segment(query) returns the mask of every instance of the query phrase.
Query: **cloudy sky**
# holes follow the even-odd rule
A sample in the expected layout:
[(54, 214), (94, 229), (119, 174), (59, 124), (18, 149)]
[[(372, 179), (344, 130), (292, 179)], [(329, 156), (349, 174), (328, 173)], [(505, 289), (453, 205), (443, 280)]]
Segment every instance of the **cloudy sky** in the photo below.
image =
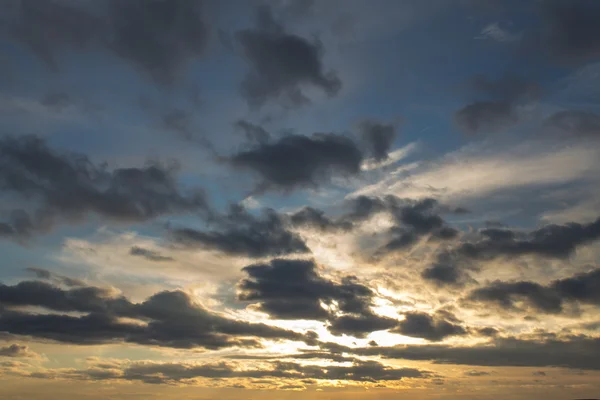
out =
[(2, 0), (0, 10), (0, 397), (8, 399), (328, 399), (574, 399), (600, 396), (600, 0)]

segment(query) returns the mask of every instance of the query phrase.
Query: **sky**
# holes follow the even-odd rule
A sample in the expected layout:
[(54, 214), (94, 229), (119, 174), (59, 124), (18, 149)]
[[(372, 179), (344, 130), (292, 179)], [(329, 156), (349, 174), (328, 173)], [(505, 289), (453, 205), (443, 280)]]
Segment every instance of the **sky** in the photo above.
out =
[(285, 400), (390, 399), (599, 399), (600, 393), (600, 0), (3, 0), (0, 5), (0, 397), (4, 399), (281, 399)]

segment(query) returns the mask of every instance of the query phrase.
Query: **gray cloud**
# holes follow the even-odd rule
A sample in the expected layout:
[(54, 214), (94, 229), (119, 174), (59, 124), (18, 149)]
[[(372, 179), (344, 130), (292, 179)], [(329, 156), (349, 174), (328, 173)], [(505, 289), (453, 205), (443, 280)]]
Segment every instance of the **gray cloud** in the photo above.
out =
[(594, 241), (600, 238), (600, 219), (587, 224), (571, 223), (563, 225), (550, 224), (524, 235), (505, 229), (486, 229), (481, 232), (485, 238), (478, 242), (462, 244), (457, 250), (459, 254), (472, 259), (487, 260), (499, 257), (511, 257), (532, 254), (552, 258), (565, 258), (571, 255), (577, 247)]
[(206, 45), (209, 31), (204, 16), (204, 2), (196, 0), (192, 1), (184, 0), (129, 0), (124, 2), (118, 0), (110, 2), (112, 39), (110, 43), (111, 48), (114, 52), (157, 82), (164, 84), (172, 84), (191, 60), (203, 55)]
[(10, 344), (12, 345), (4, 346), (0, 347), (0, 356), (7, 357), (13, 357), (17, 358), (24, 357), (35, 357), (38, 355), (30, 350), (29, 350), (28, 346), (24, 345), (14, 344)]
[(341, 82), (334, 71), (325, 71), (322, 62), (322, 46), (319, 41), (311, 42), (301, 37), (286, 32), (284, 28), (273, 19), (270, 8), (264, 6), (259, 8), (257, 28), (244, 30), (237, 32), (236, 37), (242, 48), (243, 54), (249, 65), (250, 69), (243, 81), (241, 87), (242, 95), (251, 106), (259, 107), (267, 102), (280, 100), (291, 106), (299, 106), (310, 101), (303, 92), (303, 86), (310, 85), (320, 89), (330, 96), (336, 95), (341, 87)]
[(537, 98), (541, 93), (541, 89), (539, 85), (535, 83), (527, 81), (519, 77), (512, 75), (504, 75), (495, 80), (490, 79), (484, 75), (477, 75), (469, 80), (468, 84), (469, 88), (480, 95), (493, 99), (500, 100), (511, 103), (524, 98)]
[(262, 179), (258, 188), (264, 190), (272, 188), (288, 191), (299, 187), (314, 186), (329, 179), (332, 174), (345, 175), (355, 175), (359, 173), (363, 156), (360, 150), (353, 141), (341, 135), (320, 133), (311, 136), (291, 135), (285, 136), (274, 143), (266, 143), (236, 154), (231, 157), (229, 161), (235, 167), (255, 171)]
[(251, 143), (265, 144), (270, 141), (271, 137), (270, 133), (261, 126), (257, 125), (245, 120), (239, 120), (234, 124), (237, 129), (242, 131), (245, 135), (247, 140)]
[(516, 123), (519, 118), (516, 107), (519, 101), (535, 99), (540, 95), (541, 90), (539, 85), (511, 75), (506, 75), (493, 80), (481, 75), (477, 75), (468, 82), (468, 88), (475, 92), (478, 99), (455, 112), (455, 121), (459, 128), (468, 134), (489, 133), (501, 130)]
[[(86, 370), (75, 370), (69, 371), (67, 377), (91, 380), (114, 380), (139, 381), (150, 384), (179, 384), (192, 383), (194, 378), (226, 379), (235, 378), (273, 378), (315, 380), (333, 380), (367, 382), (398, 380), (405, 378), (428, 378), (434, 375), (430, 371), (411, 368), (394, 368), (375, 361), (365, 361), (355, 360), (350, 366), (331, 365), (326, 368), (317, 365), (278, 361), (269, 363), (266, 367), (251, 369), (240, 369), (238, 365), (226, 362), (197, 364), (173, 363), (164, 363), (141, 361), (127, 363), (97, 363)], [(51, 369), (46, 373), (37, 377), (49, 377), (54, 376)], [(298, 387), (294, 385), (287, 385), (291, 387)]]
[(162, 115), (162, 124), (164, 128), (173, 132), (177, 134), (183, 138), (189, 140), (192, 138), (193, 133), (191, 130), (191, 123), (192, 123), (190, 114), (185, 111), (181, 109), (176, 108), (168, 111)]
[(423, 279), (431, 281), (439, 285), (455, 285), (459, 286), (463, 283), (464, 279), (464, 272), (453, 263), (443, 264), (438, 263), (430, 267), (429, 267), (422, 272), (421, 276)]
[(324, 231), (334, 232), (337, 231), (350, 231), (354, 226), (350, 221), (339, 219), (341, 220), (333, 220), (326, 216), (324, 211), (310, 207), (305, 207), (290, 216), (290, 220), (293, 226), (298, 227), (307, 227)]
[(600, 115), (591, 112), (583, 111), (572, 111), (560, 111), (553, 114), (545, 120), (544, 125), (547, 127), (558, 130), (562, 133), (579, 137), (595, 137), (600, 135)]
[(4, 29), (0, 32), (6, 34), (17, 42), (26, 47), (50, 67), (54, 69), (58, 68), (59, 63), (57, 59), (59, 53), (65, 50), (80, 50), (98, 42), (103, 34), (103, 24), (100, 18), (91, 14), (89, 10), (76, 6), (70, 2), (42, 2), (34, 0), (22, 0), (20, 1), (12, 1), (7, 4), (12, 11), (11, 18), (7, 19)]
[(90, 5), (83, 2), (69, 1), (43, 2), (32, 0), (11, 1), (12, 12), (4, 32), (9, 37), (26, 47), (53, 69), (57, 69), (60, 63), (57, 59), (64, 50), (79, 50), (92, 47), (108, 51), (129, 63), (136, 69), (156, 82), (165, 85), (174, 83), (192, 59), (200, 57), (204, 54), (210, 30), (205, 22), (204, 1), (168, 0), (133, 0), (129, 1), (107, 0)]
[(26, 270), (33, 273), (38, 279), (50, 281), (58, 285), (64, 285), (70, 287), (86, 286), (85, 282), (81, 280), (69, 277), (54, 273), (42, 268), (36, 267), (27, 267)]
[(72, 100), (70, 95), (63, 91), (59, 92), (55, 92), (49, 93), (42, 98), (41, 104), (47, 107), (47, 108), (56, 112), (60, 112), (61, 111), (72, 104)]
[(456, 256), (455, 252), (447, 251), (443, 251), (437, 254), (435, 263), (421, 272), (421, 276), (424, 280), (429, 281), (438, 286), (447, 286), (461, 287), (468, 283), (472, 283), (476, 281), (465, 270), (472, 269), (476, 269), (469, 261)]
[(130, 250), (129, 254), (136, 256), (142, 257), (147, 259), (147, 260), (159, 262), (168, 261), (173, 261), (173, 257), (164, 256), (157, 252), (152, 250), (136, 246), (132, 246)]
[[(391, 320), (374, 315), (370, 309), (374, 294), (370, 288), (356, 282), (354, 277), (344, 277), (340, 283), (321, 277), (314, 262), (309, 260), (295, 260), (275, 259), (266, 264), (259, 264), (247, 266), (242, 270), (249, 275), (238, 284), (238, 298), (243, 301), (255, 303), (258, 309), (268, 314), (273, 318), (284, 319), (300, 319), (330, 321), (330, 330), (337, 334), (346, 333), (360, 336), (374, 330), (380, 330), (389, 325)], [(333, 311), (322, 308), (321, 303), (331, 306), (336, 302), (338, 310)], [(344, 314), (336, 316), (336, 311)]]
[(396, 127), (391, 124), (383, 124), (375, 121), (367, 120), (360, 123), (360, 133), (362, 138), (366, 143), (372, 157), (379, 161), (388, 158), (388, 153), (396, 136)]
[(407, 336), (422, 338), (431, 341), (441, 341), (447, 337), (454, 336), (465, 335), (468, 333), (466, 329), (460, 325), (454, 323), (444, 318), (443, 314), (430, 315), (425, 313), (417, 312), (405, 313), (405, 319), (399, 322), (397, 327), (389, 332), (398, 333)]
[(446, 225), (445, 221), (437, 214), (442, 211), (437, 201), (431, 198), (415, 201), (388, 196), (385, 200), (388, 204), (387, 206), (396, 224), (391, 230), (392, 239), (378, 251), (383, 254), (404, 249), (416, 243), (419, 239), (425, 235), (431, 235), (431, 238), (441, 240), (453, 239), (458, 235), (458, 231)]
[(483, 132), (491, 132), (503, 129), (515, 123), (518, 119), (513, 108), (510, 104), (505, 102), (485, 101), (481, 101), (467, 105), (456, 112), (455, 117), (455, 121), (460, 129), (469, 134), (475, 134)]
[(361, 315), (343, 315), (330, 321), (328, 328), (329, 331), (336, 335), (347, 334), (359, 338), (363, 338), (373, 332), (391, 329), (398, 326), (398, 320), (392, 318), (379, 316), (373, 313), (365, 313)]
[(486, 286), (474, 290), (467, 296), (468, 301), (497, 304), (499, 307), (510, 310), (520, 310), (518, 304), (523, 301), (530, 307), (538, 311), (546, 313), (562, 313), (565, 302), (576, 302), (586, 304), (600, 305), (600, 268), (589, 272), (576, 275), (569, 278), (556, 280), (545, 286), (538, 283), (525, 281), (513, 282), (506, 282), (496, 281)]
[[(25, 281), (13, 286), (0, 285), (0, 331), (75, 344), (96, 344), (116, 342), (126, 342), (157, 346), (180, 348), (200, 347), (214, 349), (233, 346), (260, 347), (259, 338), (305, 340), (305, 336), (288, 330), (226, 318), (195, 304), (188, 295), (180, 291), (166, 291), (155, 294), (141, 303), (133, 303), (123, 296), (116, 296), (110, 290), (94, 287), (79, 287), (65, 290), (44, 282)], [(67, 314), (46, 314), (23, 311), (21, 306), (35, 306), (54, 311), (84, 313), (80, 317)], [(122, 321), (120, 317), (135, 318), (139, 323)]]
[(389, 202), (387, 202), (385, 198), (363, 196), (359, 196), (350, 200), (351, 212), (347, 214), (346, 218), (351, 221), (356, 222), (364, 221), (379, 213), (389, 210)]
[(592, 0), (575, 0), (567, 2), (556, 0), (546, 0), (540, 3), (542, 23), (542, 28), (538, 44), (547, 50), (553, 58), (561, 63), (580, 65), (600, 58), (600, 28), (596, 22), (600, 16), (600, 4)]
[(170, 231), (171, 237), (177, 242), (186, 246), (213, 249), (232, 255), (244, 255), (252, 257), (277, 256), (298, 253), (308, 253), (309, 249), (300, 237), (287, 229), (284, 219), (272, 209), (265, 210), (262, 217), (256, 217), (249, 213), (242, 206), (234, 205), (227, 216), (213, 217), (212, 221), (216, 224), (219, 230), (205, 232), (189, 228), (177, 228)]
[(18, 209), (12, 210), (7, 221), (0, 222), (0, 236), (22, 239), (34, 233), (47, 230), (56, 222), (78, 222), (91, 212), (116, 221), (146, 221), (162, 215), (204, 211), (208, 208), (203, 194), (198, 190), (185, 194), (179, 190), (175, 177), (176, 168), (153, 163), (141, 168), (120, 168), (109, 171), (104, 165), (96, 166), (84, 155), (51, 150), (42, 139), (31, 136), (17, 137), (6, 137), (0, 140), (0, 192), (18, 196), (34, 207), (33, 211)]
[(401, 345), (394, 347), (369, 347), (354, 349), (338, 345), (324, 345), (333, 351), (364, 355), (379, 355), (386, 358), (433, 362), (437, 364), (448, 364), (482, 366), (546, 367), (556, 367), (595, 370), (600, 370), (600, 339), (592, 337), (580, 336), (574, 336), (563, 338), (520, 339), (512, 337), (495, 339), (491, 344), (486, 344), (463, 346), (430, 345), (412, 346)]

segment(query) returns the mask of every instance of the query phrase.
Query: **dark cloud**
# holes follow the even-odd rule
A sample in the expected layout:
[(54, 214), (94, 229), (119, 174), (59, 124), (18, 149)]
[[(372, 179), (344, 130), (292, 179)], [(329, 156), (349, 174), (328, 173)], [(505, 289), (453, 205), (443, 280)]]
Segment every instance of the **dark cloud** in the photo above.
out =
[(393, 329), (389, 332), (398, 333), (407, 336), (423, 338), (429, 341), (439, 341), (443, 340), (447, 337), (465, 335), (468, 333), (466, 329), (460, 325), (454, 323), (444, 318), (444, 314), (437, 314), (431, 315), (419, 312), (412, 312), (405, 314), (405, 319), (399, 322), (396, 328)]
[(262, 126), (251, 123), (245, 120), (239, 120), (235, 123), (235, 127), (240, 130), (245, 134), (247, 140), (251, 143), (265, 144), (270, 141), (271, 137), (270, 133), (263, 128)]
[(243, 54), (250, 68), (241, 85), (241, 93), (250, 105), (258, 107), (270, 101), (282, 101), (289, 106), (299, 106), (310, 101), (303, 92), (303, 87), (309, 85), (319, 88), (330, 96), (336, 95), (341, 87), (341, 82), (334, 71), (326, 71), (322, 64), (322, 44), (318, 41), (311, 42), (301, 37), (286, 32), (284, 28), (273, 19), (270, 8), (264, 6), (259, 8), (258, 24), (256, 28), (243, 30), (236, 33), (236, 37), (242, 48)]
[(396, 224), (391, 229), (392, 238), (384, 247), (380, 249), (380, 253), (387, 253), (404, 249), (414, 244), (422, 237), (426, 235), (430, 235), (432, 239), (446, 240), (455, 238), (458, 234), (458, 231), (446, 225), (445, 221), (437, 214), (442, 211), (437, 201), (430, 198), (417, 201), (407, 200), (390, 196), (386, 198), (387, 206)]
[(95, 165), (84, 155), (51, 150), (42, 139), (32, 136), (17, 137), (6, 137), (0, 140), (0, 191), (20, 198), (33, 206), (32, 211), (16, 209), (11, 212), (7, 221), (0, 222), (0, 232), (2, 236), (22, 239), (34, 233), (47, 230), (56, 222), (77, 222), (92, 213), (117, 221), (146, 221), (162, 215), (195, 212), (206, 210), (207, 206), (203, 193), (197, 190), (188, 194), (182, 193), (178, 187), (175, 176), (176, 168), (153, 162), (142, 168), (120, 168), (110, 171), (103, 165)]
[(455, 121), (460, 129), (469, 134), (475, 134), (485, 132), (492, 132), (500, 130), (514, 124), (518, 118), (512, 105), (506, 102), (486, 101), (481, 101), (467, 105), (456, 112), (455, 117)]
[(146, 111), (151, 111), (150, 115), (153, 116), (157, 113), (161, 113), (159, 123), (162, 129), (173, 133), (182, 139), (187, 141), (194, 142), (214, 153), (214, 145), (197, 127), (193, 113), (180, 108), (172, 108), (166, 111), (155, 109), (151, 104), (141, 105)]
[(66, 108), (72, 104), (72, 100), (69, 94), (63, 91), (57, 92), (50, 93), (44, 96), (41, 101), (41, 104), (54, 111), (59, 112)]
[(164, 128), (173, 132), (185, 139), (190, 140), (193, 134), (191, 126), (192, 122), (191, 115), (185, 111), (181, 109), (172, 109), (164, 114), (162, 117), (162, 124)]
[(539, 45), (547, 49), (552, 57), (561, 63), (573, 65), (580, 65), (600, 58), (600, 28), (596, 22), (600, 16), (600, 4), (593, 0), (575, 0), (567, 2), (559, 0), (546, 0), (540, 2), (542, 22), (542, 30)]
[(16, 41), (26, 47), (50, 67), (57, 70), (59, 63), (57, 59), (59, 53), (65, 50), (81, 50), (101, 39), (103, 28), (103, 22), (84, 8), (76, 6), (74, 2), (52, 1), (20, 0), (21, 1), (10, 1), (5, 5), (12, 10), (12, 17), (6, 21), (6, 25), (0, 32), (7, 34)]
[(536, 99), (540, 95), (541, 89), (536, 83), (529, 82), (513, 75), (504, 75), (495, 80), (482, 75), (477, 75), (469, 81), (467, 86), (476, 93), (477, 100), (458, 110), (455, 114), (455, 121), (459, 128), (467, 134), (490, 133), (504, 129), (516, 123), (519, 118), (516, 107), (520, 101)]
[(331, 175), (336, 174), (344, 176), (355, 175), (359, 173), (363, 156), (360, 150), (352, 140), (342, 135), (319, 133), (311, 136), (291, 135), (285, 136), (277, 141), (256, 146), (249, 150), (243, 151), (232, 156), (229, 161), (234, 167), (251, 170), (258, 174), (263, 179), (258, 188), (263, 190), (273, 188), (288, 191), (299, 187), (314, 186), (329, 179)]
[[(394, 368), (375, 361), (364, 361), (356, 360), (350, 365), (328, 365), (327, 368), (317, 365), (278, 361), (272, 362), (265, 366), (253, 369), (241, 368), (236, 364), (224, 362), (199, 364), (181, 363), (163, 363), (144, 361), (139, 361), (125, 364), (112, 362), (108, 363), (99, 362), (84, 370), (71, 370), (68, 377), (91, 380), (115, 380), (138, 381), (150, 384), (179, 384), (192, 383), (195, 378), (223, 379), (236, 378), (274, 378), (312, 380), (331, 380), (369, 382), (400, 380), (404, 378), (428, 378), (434, 375), (431, 372), (412, 368)], [(294, 388), (299, 385), (287, 385)]]
[(533, 282), (518, 282), (510, 283), (497, 281), (487, 286), (476, 289), (469, 295), (469, 300), (477, 302), (484, 302), (497, 303), (501, 308), (512, 309), (516, 308), (516, 302), (520, 300), (526, 300), (530, 305), (539, 310), (550, 313), (562, 312), (562, 300), (558, 294), (551, 289)]
[(460, 285), (463, 280), (463, 271), (455, 265), (450, 263), (451, 264), (436, 264), (424, 270), (421, 275), (423, 279), (431, 281), (439, 285)]
[(464, 346), (429, 345), (414, 346), (402, 345), (391, 347), (368, 347), (357, 349), (336, 345), (331, 349), (349, 354), (370, 355), (379, 355), (385, 358), (421, 361), (429, 361), (439, 364), (448, 364), (482, 366), (547, 367), (556, 367), (593, 370), (600, 370), (600, 339), (592, 337), (580, 336), (573, 336), (560, 339), (554, 337), (537, 339), (501, 338), (496, 338), (492, 344), (484, 344)]
[(377, 214), (389, 210), (389, 203), (384, 199), (376, 197), (358, 196), (359, 197), (353, 198), (349, 201), (351, 210), (346, 216), (349, 221), (360, 222), (367, 220)]
[[(195, 304), (186, 293), (179, 291), (166, 291), (155, 294), (141, 303), (133, 303), (123, 296), (116, 295), (110, 290), (94, 287), (84, 287), (65, 290), (44, 282), (25, 281), (13, 286), (0, 285), (0, 331), (75, 344), (95, 344), (117, 342), (125, 342), (166, 347), (183, 348), (201, 347), (215, 349), (234, 346), (260, 347), (259, 338), (298, 340), (304, 340), (304, 335), (283, 329), (226, 318)], [(47, 314), (24, 311), (22, 306), (35, 306), (58, 312), (78, 312), (84, 315), (76, 316), (65, 314)], [(121, 317), (138, 320), (139, 323), (124, 321)]]
[(35, 229), (43, 230), (43, 227), (35, 227), (34, 224), (29, 215), (25, 210), (19, 209), (11, 210), (5, 218), (5, 221), (0, 221), (0, 238), (5, 238), (14, 239), (21, 241), (30, 236)]
[(228, 254), (254, 257), (277, 256), (288, 254), (303, 253), (310, 251), (302, 239), (296, 234), (288, 230), (284, 219), (272, 209), (265, 210), (261, 218), (248, 213), (242, 206), (234, 205), (227, 216), (214, 217), (213, 221), (219, 229), (212, 231), (205, 232), (189, 228), (179, 228), (171, 230), (171, 237), (177, 242), (187, 246), (214, 249)]
[(111, 2), (111, 11), (112, 34), (111, 48), (116, 54), (124, 59), (159, 83), (172, 84), (190, 61), (202, 55), (206, 47), (209, 32), (204, 16), (204, 2), (197, 0), (134, 0), (122, 1), (116, 0)]
[(396, 127), (391, 124), (384, 124), (374, 121), (367, 120), (362, 122), (360, 125), (360, 133), (362, 138), (366, 143), (370, 153), (373, 158), (379, 161), (384, 160), (388, 158), (388, 153), (396, 136)]
[(10, 344), (12, 345), (4, 346), (0, 347), (0, 357), (35, 357), (37, 354), (29, 350), (28, 346), (24, 345), (14, 344)]
[(351, 221), (343, 220), (333, 220), (327, 217), (324, 211), (310, 207), (305, 207), (290, 216), (291, 223), (296, 227), (307, 227), (327, 232), (328, 231), (332, 232), (339, 231), (350, 231), (354, 226)]
[(545, 124), (547, 128), (556, 129), (562, 133), (579, 137), (595, 137), (600, 135), (600, 115), (591, 112), (583, 111), (561, 111), (555, 113), (546, 119)]
[[(285, 319), (300, 319), (329, 321), (331, 331), (337, 334), (343, 333), (360, 336), (370, 332), (390, 328), (392, 320), (374, 315), (370, 309), (374, 295), (373, 291), (367, 287), (356, 282), (354, 277), (344, 277), (340, 283), (325, 278), (320, 275), (314, 262), (309, 260), (292, 260), (276, 259), (267, 264), (259, 264), (246, 266), (243, 270), (249, 277), (240, 281), (238, 296), (240, 300), (254, 303), (259, 310), (269, 314), (272, 318)], [(323, 308), (320, 304), (326, 304), (330, 309)]]
[(69, 287), (86, 286), (85, 282), (81, 281), (81, 280), (69, 277), (54, 273), (42, 268), (36, 267), (27, 267), (26, 270), (33, 273), (38, 279), (51, 281), (58, 285), (64, 285)]
[(142, 257), (147, 259), (147, 260), (160, 262), (165, 261), (173, 261), (173, 257), (164, 256), (157, 252), (152, 250), (136, 246), (132, 246), (130, 250), (129, 254), (136, 256)]
[(47, 280), (51, 279), (52, 275), (50, 271), (40, 268), (34, 267), (27, 268), (28, 271), (35, 274), (37, 278), (41, 279), (45, 279)]
[(455, 252), (447, 251), (442, 251), (436, 255), (436, 262), (431, 266), (422, 271), (421, 276), (424, 280), (429, 281), (438, 286), (448, 286), (461, 287), (468, 283), (474, 283), (474, 279), (470, 276), (466, 270), (477, 269), (469, 261), (456, 256)]
[(398, 325), (398, 320), (392, 318), (384, 317), (371, 313), (366, 313), (362, 315), (344, 315), (331, 320), (328, 329), (331, 332), (336, 335), (347, 334), (359, 338), (363, 338), (373, 332), (391, 329)]
[(338, 301), (340, 310), (347, 312), (360, 312), (368, 308), (373, 294), (369, 288), (354, 282), (349, 278), (343, 282), (339, 283), (326, 279), (319, 275), (315, 262), (308, 260), (294, 260), (276, 259), (267, 264), (258, 264), (247, 266), (242, 270), (250, 276), (242, 280), (238, 285), (239, 291), (238, 298), (244, 301), (257, 302), (260, 310), (265, 312), (275, 318), (288, 319), (304, 319), (325, 320), (330, 317), (330, 312), (321, 306), (321, 302), (331, 305), (333, 301)]
[(11, 2), (13, 12), (8, 24), (4, 31), (12, 38), (28, 48), (48, 65), (55, 69), (60, 65), (57, 59), (64, 50), (79, 50), (91, 47), (108, 51), (130, 63), (134, 68), (158, 83), (166, 85), (174, 83), (192, 60), (204, 54), (209, 34), (209, 29), (205, 21), (204, 0), (131, 0), (125, 1), (111, 0), (90, 4), (83, 2), (21, 0)]
[(600, 306), (600, 268), (589, 272), (576, 275), (569, 278), (556, 280), (545, 286), (538, 283), (525, 281), (515, 282), (506, 282), (496, 281), (486, 286), (473, 290), (466, 299), (474, 302), (493, 303), (504, 309), (513, 310), (523, 310), (520, 305), (523, 301), (527, 306), (544, 313), (561, 313), (566, 302), (575, 302)]
[(500, 77), (496, 80), (490, 79), (484, 75), (477, 75), (470, 79), (468, 86), (475, 92), (486, 97), (511, 103), (524, 98), (535, 98), (539, 97), (541, 90), (540, 86), (535, 83), (527, 81), (519, 77), (512, 75), (505, 75)]
[(458, 253), (466, 257), (481, 260), (487, 260), (499, 257), (512, 257), (526, 255), (537, 255), (552, 258), (568, 258), (579, 246), (587, 244), (600, 238), (600, 219), (590, 223), (586, 224), (570, 223), (563, 225), (550, 224), (527, 234), (518, 234), (505, 229), (484, 229), (481, 234), (486, 238), (478, 242), (462, 244), (458, 249)]
[(384, 213), (388, 215), (394, 223), (388, 234), (389, 240), (376, 254), (381, 255), (406, 248), (414, 244), (423, 237), (428, 236), (430, 240), (448, 240), (456, 238), (458, 234), (457, 230), (449, 226), (439, 214), (444, 213), (463, 213), (461, 208), (451, 208), (440, 204), (435, 200), (430, 198), (420, 200), (402, 199), (391, 195), (384, 197), (377, 197), (359, 196), (346, 201), (342, 207), (346, 211), (336, 217), (328, 217), (323, 211), (310, 207), (306, 207), (289, 216), (292, 225), (299, 227), (309, 227), (323, 231), (349, 231), (378, 214)]
[(304, 360), (309, 359), (325, 359), (337, 362), (350, 362), (357, 361), (357, 358), (353, 357), (345, 356), (341, 354), (333, 353), (325, 351), (315, 351), (307, 349), (300, 349), (301, 353), (283, 354), (272, 355), (256, 354), (238, 354), (226, 356), (224, 357), (228, 359), (243, 360), (266, 360), (289, 359), (300, 359)]

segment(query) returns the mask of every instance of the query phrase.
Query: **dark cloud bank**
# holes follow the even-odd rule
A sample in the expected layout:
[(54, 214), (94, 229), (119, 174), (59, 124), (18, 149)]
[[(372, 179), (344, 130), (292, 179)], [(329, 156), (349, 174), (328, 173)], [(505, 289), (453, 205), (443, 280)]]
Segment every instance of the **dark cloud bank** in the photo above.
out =
[(60, 68), (60, 58), (65, 51), (76, 51), (91, 48), (102, 49), (125, 61), (135, 69), (161, 85), (172, 85), (185, 70), (188, 64), (205, 53), (210, 30), (205, 17), (206, 1), (168, 0), (131, 0), (127, 1), (109, 0), (94, 2), (62, 1), (10, 0), (11, 17), (0, 33), (26, 47), (50, 67), (56, 70)]
[(6, 137), (0, 139), (0, 192), (19, 200), (29, 208), (14, 207), (0, 224), (0, 237), (22, 240), (36, 233), (51, 229), (57, 222), (70, 223), (81, 221), (92, 213), (114, 221), (133, 222), (147, 221), (163, 215), (206, 211), (208, 207), (203, 191), (197, 190), (186, 193), (180, 189), (176, 180), (176, 167), (153, 162), (141, 168), (118, 168), (110, 171), (105, 165), (95, 165), (85, 155), (69, 152), (59, 152), (48, 147), (44, 140), (34, 136)]
[[(124, 297), (102, 288), (87, 286), (64, 289), (43, 281), (24, 281), (12, 286), (0, 285), (0, 331), (73, 344), (93, 344), (126, 342), (146, 345), (179, 348), (201, 348), (216, 349), (235, 346), (248, 347), (261, 347), (259, 339), (290, 340), (306, 340), (305, 336), (295, 332), (257, 323), (250, 323), (227, 318), (212, 312), (193, 302), (189, 295), (181, 291), (166, 291), (158, 293), (139, 303), (133, 303)], [(46, 314), (25, 311), (24, 306), (36, 306), (55, 312)], [(138, 323), (123, 320), (124, 317), (137, 320)], [(71, 313), (83, 313), (76, 317)]]

